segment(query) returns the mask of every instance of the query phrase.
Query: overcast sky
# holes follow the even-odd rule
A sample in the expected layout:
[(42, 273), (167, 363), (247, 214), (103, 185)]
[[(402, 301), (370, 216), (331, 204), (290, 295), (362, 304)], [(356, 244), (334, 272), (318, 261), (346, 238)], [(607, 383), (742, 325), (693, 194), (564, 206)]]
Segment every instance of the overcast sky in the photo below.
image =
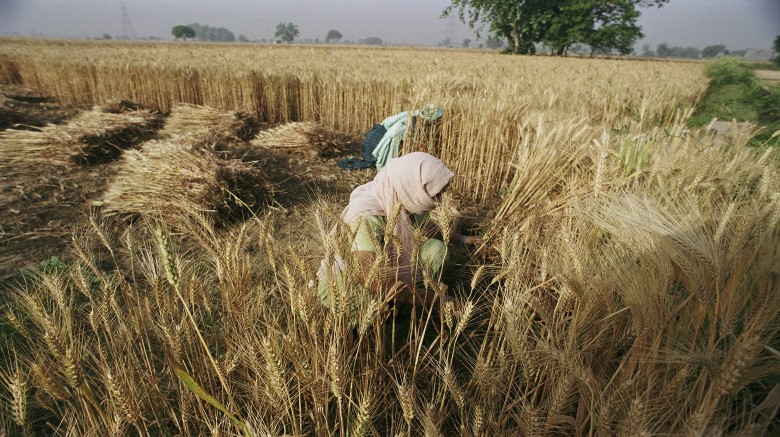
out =
[[(356, 40), (372, 36), (381, 37), (386, 43), (434, 45), (448, 37), (457, 45), (466, 38), (474, 39), (473, 32), (454, 18), (440, 19), (441, 12), (450, 2), (446, 0), (125, 0), (126, 10), (134, 31), (138, 37), (158, 36), (169, 40), (171, 26), (196, 22), (229, 29), (237, 35), (244, 34), (250, 39), (272, 38), (276, 24), (282, 21), (296, 23), (301, 31), (298, 39), (323, 39), (329, 29), (338, 29), (346, 40)], [(646, 36), (638, 45), (649, 44), (652, 48), (664, 41), (672, 46), (691, 46), (700, 47), (722, 43), (731, 49), (770, 48), (776, 35), (780, 34), (780, 0), (672, 0), (661, 8), (642, 9), (640, 23)], [(117, 36), (124, 34), (120, 0), (0, 0), (0, 34), (12, 33), (59, 37), (95, 37), (107, 33)]]

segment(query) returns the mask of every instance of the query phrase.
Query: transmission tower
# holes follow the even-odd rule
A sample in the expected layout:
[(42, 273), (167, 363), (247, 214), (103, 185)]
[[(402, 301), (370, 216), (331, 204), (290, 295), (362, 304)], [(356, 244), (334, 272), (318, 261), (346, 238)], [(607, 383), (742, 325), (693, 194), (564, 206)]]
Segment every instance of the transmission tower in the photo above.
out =
[(121, 6), (122, 24), (123, 39), (127, 39), (129, 38), (133, 39), (137, 39), (137, 37), (131, 21), (130, 20), (126, 5), (124, 0), (119, 0), (120, 6)]

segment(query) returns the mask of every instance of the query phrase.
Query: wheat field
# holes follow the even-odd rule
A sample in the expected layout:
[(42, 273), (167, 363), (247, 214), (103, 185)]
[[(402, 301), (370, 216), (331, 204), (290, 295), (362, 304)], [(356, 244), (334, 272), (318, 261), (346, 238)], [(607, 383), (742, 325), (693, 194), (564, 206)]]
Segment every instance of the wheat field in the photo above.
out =
[[(275, 209), (249, 205), (252, 214), (227, 224), (185, 195), (165, 198), (165, 211), (134, 210), (134, 220), (119, 220), (95, 206), (73, 234), (71, 262), (31, 273), (8, 290), (2, 313), (6, 339), (0, 363), (1, 427), (8, 435), (437, 435), (748, 436), (777, 433), (779, 363), (780, 185), (775, 150), (747, 148), (751, 132), (735, 130), (722, 137), (684, 124), (708, 86), (700, 63), (507, 56), (471, 51), (376, 48), (5, 40), (0, 45), (0, 82), (33, 88), (85, 109), (123, 98), (165, 114), (181, 103), (249, 114), (258, 124), (316, 123), (333, 132), (359, 136), (387, 115), (436, 102), (445, 108), (445, 119), (432, 131), (417, 131), (404, 142), (404, 151), (421, 150), (437, 155), (456, 172), (452, 195), (435, 219), (445, 234), (465, 214), (473, 231), (485, 234), (490, 247), (478, 254), (451, 248), (460, 261), (457, 272), (446, 278), (461, 304), (428, 311), (398, 306), (390, 311), (372, 300), (359, 310), (357, 328), (351, 328), (346, 307), (322, 308), (312, 281), (322, 256), (349, 251), (349, 232), (331, 232), (347, 199), (318, 196), (299, 208), (303, 219), (292, 238), (278, 233), (286, 217)], [(24, 145), (0, 136), (0, 158), (14, 156), (13, 167), (25, 166)], [(228, 147), (252, 148), (252, 140), (227, 135)]]

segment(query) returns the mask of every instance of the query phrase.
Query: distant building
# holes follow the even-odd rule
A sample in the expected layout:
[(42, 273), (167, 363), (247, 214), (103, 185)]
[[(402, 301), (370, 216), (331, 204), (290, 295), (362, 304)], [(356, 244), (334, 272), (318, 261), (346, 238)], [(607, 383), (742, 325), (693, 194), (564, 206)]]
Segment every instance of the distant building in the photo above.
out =
[(755, 61), (760, 62), (765, 61), (769, 61), (773, 58), (774, 54), (773, 50), (763, 49), (748, 49), (744, 56), (745, 60), (750, 61)]

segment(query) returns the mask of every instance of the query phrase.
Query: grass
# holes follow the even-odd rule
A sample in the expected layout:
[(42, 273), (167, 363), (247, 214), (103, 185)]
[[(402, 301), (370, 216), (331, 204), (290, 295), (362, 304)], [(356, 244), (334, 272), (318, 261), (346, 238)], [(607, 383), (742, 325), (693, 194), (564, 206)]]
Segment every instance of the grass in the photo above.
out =
[(760, 129), (750, 142), (752, 146), (776, 146), (780, 144), (780, 140), (776, 134), (780, 129), (780, 85), (763, 85), (756, 76), (750, 64), (744, 63), (735, 58), (723, 58), (713, 62), (708, 66), (707, 74), (710, 79), (710, 85), (701, 102), (689, 122), (692, 126), (702, 126), (708, 124), (715, 118), (726, 121), (734, 120), (756, 124)]

